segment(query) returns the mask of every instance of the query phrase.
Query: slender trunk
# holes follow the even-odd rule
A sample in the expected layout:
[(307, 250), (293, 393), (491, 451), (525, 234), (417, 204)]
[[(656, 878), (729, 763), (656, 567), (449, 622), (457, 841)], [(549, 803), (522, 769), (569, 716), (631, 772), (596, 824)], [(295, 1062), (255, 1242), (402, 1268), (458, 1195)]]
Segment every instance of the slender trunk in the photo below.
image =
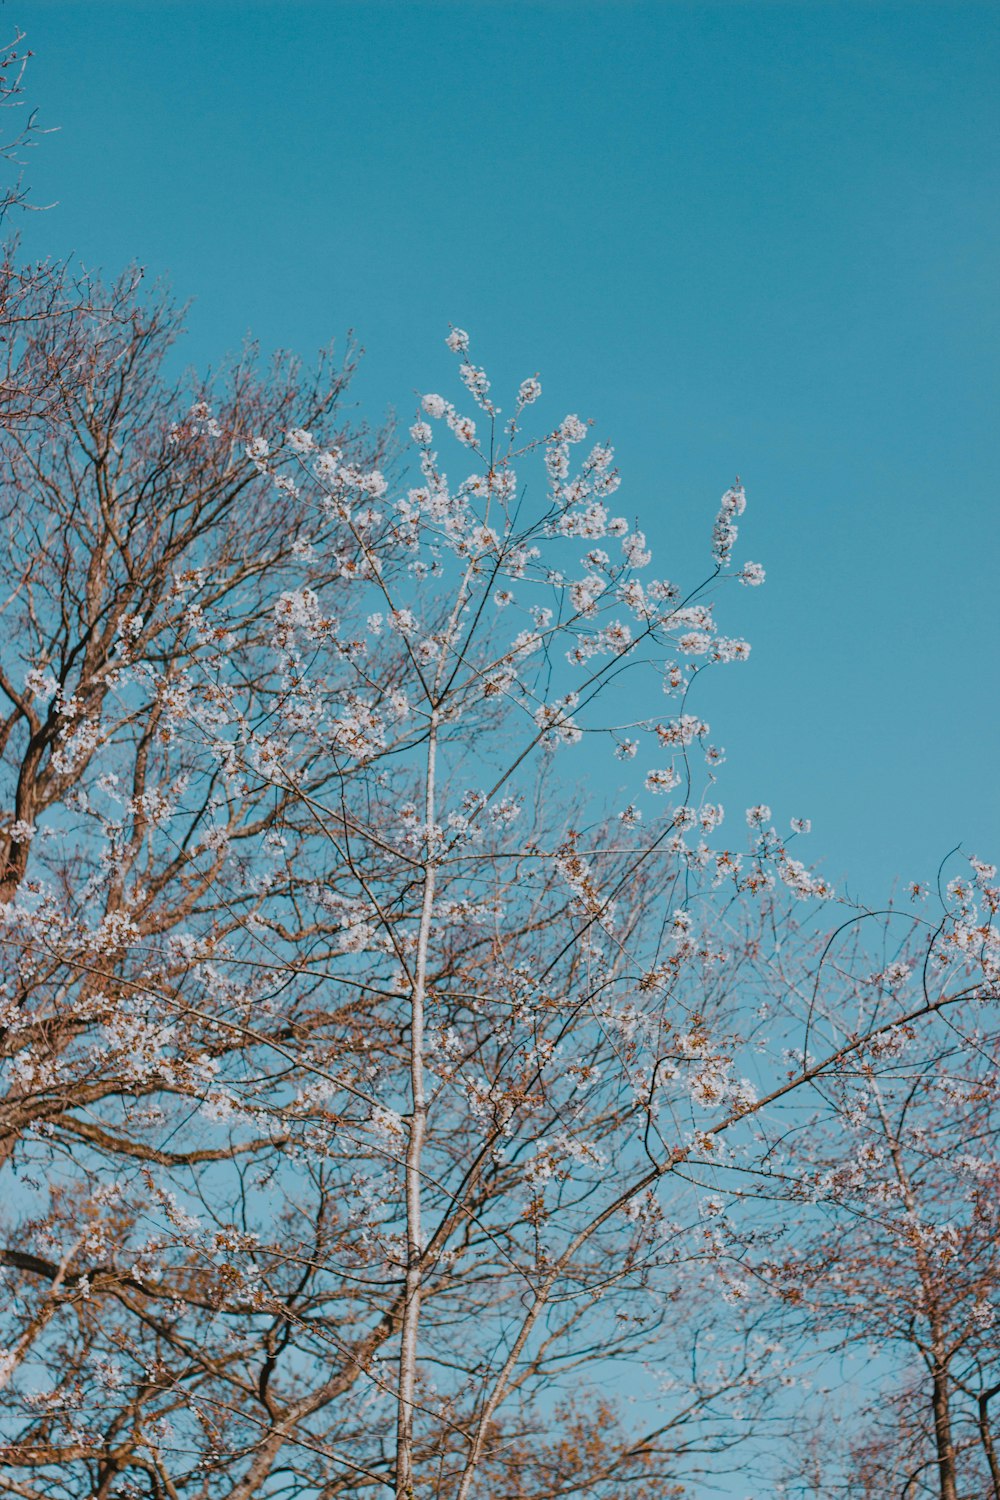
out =
[[(932, 1380), (931, 1404), (933, 1416), (936, 1462), (939, 1474), (940, 1500), (958, 1500), (956, 1457), (952, 1432), (948, 1384), (949, 1378), (944, 1323), (941, 1310), (939, 1285), (918, 1233), (914, 1241), (914, 1254), (931, 1334), (928, 1364)], [(905, 1206), (914, 1224), (919, 1226), (918, 1206), (910, 1178), (905, 1165), (898, 1135), (891, 1127), (880, 1095), (876, 1086), (874, 1095)]]
[(538, 1293), (501, 1370), (491, 1394), (485, 1399), (457, 1494), (456, 1500), (470, 1500), (477, 1471), (484, 1452), (493, 1418), (506, 1393), (510, 1377), (538, 1317), (545, 1307), (555, 1278), (551, 1276)]
[(434, 844), (437, 711), (431, 713), (428, 743), (425, 812), (426, 859), (423, 896), (412, 990), (410, 1038), (410, 1078), (411, 1108), (405, 1170), (407, 1258), (404, 1307), (401, 1333), (396, 1446), (396, 1500), (413, 1500), (413, 1416), (416, 1378), (417, 1344), (421, 1298), (423, 1242), (421, 1214), (421, 1175), (427, 1111), (423, 1072), (424, 1018), (429, 938), (435, 889), (436, 855)]
[(935, 1442), (940, 1482), (940, 1500), (958, 1500), (955, 1452), (951, 1428), (947, 1369), (935, 1349), (934, 1356), (932, 1405), (934, 1421)]

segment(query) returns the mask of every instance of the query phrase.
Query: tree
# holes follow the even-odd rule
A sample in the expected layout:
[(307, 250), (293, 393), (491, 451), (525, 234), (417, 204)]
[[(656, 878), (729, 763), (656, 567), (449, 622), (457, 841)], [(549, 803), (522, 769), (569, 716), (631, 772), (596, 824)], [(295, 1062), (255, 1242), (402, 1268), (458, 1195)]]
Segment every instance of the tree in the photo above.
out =
[[(608, 510), (619, 483), (612, 452), (575, 416), (527, 436), (540, 385), (526, 379), (505, 422), (460, 329), (449, 336), (475, 416), (429, 394), (410, 433), (417, 471), (408, 485), (389, 440), (350, 429), (339, 416), (348, 370), (310, 380), (286, 360), (262, 379), (249, 358), (185, 396), (161, 375), (175, 314), (127, 280), (105, 291), (53, 269), (18, 333), (17, 388), (33, 393), (7, 422), (6, 732), (4, 1125), (7, 1409), (4, 1458), (13, 1492), (29, 1496), (351, 1494), (375, 1488), (406, 1496), (634, 1494), (662, 1500), (728, 1461), (738, 1439), (783, 1416), (772, 1400), (790, 1374), (772, 1325), (781, 1287), (756, 1292), (752, 1181), (779, 1182), (773, 1139), (788, 1107), (850, 1073), (903, 1027), (934, 1034), (943, 1013), (996, 985), (991, 936), (958, 988), (887, 997), (848, 1032), (812, 1000), (808, 925), (793, 910), (828, 903), (832, 891), (792, 856), (763, 805), (750, 809), (746, 850), (718, 847), (717, 750), (689, 695), (702, 670), (746, 657), (747, 643), (719, 633), (710, 595), (721, 586), (762, 582), (762, 568), (731, 564), (745, 498), (738, 482), (722, 497), (705, 582), (688, 590), (655, 576), (643, 533)], [(647, 1369), (656, 1415), (614, 1409), (606, 1388), (616, 1367)], [(640, 769), (621, 796), (602, 793), (613, 756)], [(446, 478), (432, 425), (450, 436), (463, 479)]]
[[(800, 1221), (784, 1263), (769, 1268), (799, 1304), (806, 1302), (811, 1326), (835, 1330), (848, 1348), (864, 1343), (882, 1354), (896, 1349), (903, 1356), (872, 1381), (844, 1461), (850, 1495), (934, 1496), (946, 1500), (1000, 1493), (996, 1400), (1000, 1392), (1000, 1369), (995, 1330), (1000, 1279), (998, 1033), (996, 1023), (996, 913), (1000, 900), (995, 868), (975, 859), (947, 885), (942, 918), (932, 923), (891, 910), (880, 920), (881, 958), (872, 974), (856, 974), (850, 1014), (864, 1023), (884, 1006), (968, 988), (968, 1002), (919, 1033), (904, 1026), (856, 1052), (850, 1067), (817, 1086), (823, 1104), (807, 1130), (795, 1134), (787, 1170), (799, 1197), (816, 1206), (811, 1234)], [(994, 983), (983, 987), (981, 966), (985, 958)]]
[[(251, 1142), (234, 1140), (233, 1111), (288, 1114), (281, 1083), (240, 1101), (216, 1088), (209, 1107), (223, 1114), (223, 1144), (184, 1146), (157, 1106), (145, 1120), (129, 1101), (171, 1095), (203, 1106), (213, 1075), (268, 1050), (314, 1078), (395, 1045), (396, 1018), (381, 1017), (353, 970), (376, 961), (390, 972), (406, 950), (383, 952), (354, 891), (399, 877), (379, 870), (381, 855), (401, 856), (373, 832), (360, 872), (352, 849), (335, 871), (325, 869), (330, 831), (316, 799), (343, 791), (347, 754), (367, 777), (383, 775), (363, 736), (378, 731), (374, 711), (334, 723), (334, 746), (307, 703), (297, 653), (303, 636), (355, 684), (362, 647), (317, 611), (315, 586), (366, 579), (367, 563), (338, 550), (330, 529), (343, 523), (339, 503), (320, 516), (308, 543), (260, 482), (261, 444), (234, 464), (231, 434), (264, 425), (288, 428), (284, 393), (268, 408), (237, 371), (235, 397), (213, 412), (198, 398), (181, 426), (171, 420), (178, 398), (157, 388), (155, 371), (173, 324), (162, 304), (147, 312), (120, 286), (108, 297), (88, 286), (71, 316), (29, 318), (23, 360), (28, 368), (71, 370), (52, 401), (11, 425), (8, 444), (17, 485), (11, 496), (7, 761), (14, 774), (5, 876), (9, 945), (20, 948), (21, 968), (10, 1001), (12, 1080), (6, 1099), (6, 1143), (12, 1167), (43, 1132), (44, 1154), (71, 1152), (70, 1182), (29, 1226), (40, 1247), (26, 1252), (19, 1232), (4, 1257), (26, 1286), (13, 1355), (24, 1367), (57, 1317), (65, 1273), (41, 1252), (57, 1232), (74, 1231), (107, 1197), (102, 1164), (142, 1163), (141, 1197), (158, 1193), (148, 1169), (207, 1169), (246, 1153), (282, 1191), (301, 1193), (313, 1177), (316, 1256), (330, 1235), (326, 1166), (282, 1182), (303, 1133), (329, 1127), (330, 1107), (305, 1098), (291, 1107), (300, 1139), (262, 1127)], [(349, 1001), (312, 1009), (310, 972), (291, 1016), (264, 1030), (229, 1020), (234, 1002), (273, 1007), (274, 946), (281, 946), (279, 995), (288, 988), (289, 963), (341, 961)], [(92, 1301), (105, 1291), (144, 1326), (150, 1279), (103, 1268), (71, 1274)], [(544, 870), (524, 932), (534, 932), (546, 907), (565, 923), (582, 864), (567, 850), (569, 877)], [(378, 666), (381, 697), (405, 716), (400, 684), (413, 672), (402, 619)], [(53, 1353), (80, 1399), (93, 1402), (94, 1326), (82, 1328), (88, 1349), (60, 1342)], [(262, 976), (236, 986), (212, 972), (212, 1004), (192, 1008), (183, 993), (218, 952)], [(399, 1123), (368, 1088), (355, 1130), (374, 1135), (374, 1162), (390, 1158)], [(380, 1286), (361, 1347), (367, 1359), (397, 1329), (399, 1309)], [(438, 984), (452, 971), (473, 987), (497, 965), (492, 943), (473, 955), (445, 952)], [(20, 1442), (13, 1453), (33, 1464), (83, 1455), (79, 1442), (59, 1451), (47, 1409), (43, 1441)], [(275, 1330), (262, 1327), (244, 1290), (235, 1310), (264, 1370)], [(162, 1295), (187, 1301), (196, 1325), (204, 1323), (213, 1291), (182, 1278)], [(281, 856), (280, 878), (261, 880), (240, 850), (249, 839)], [(276, 710), (298, 733), (294, 763), (272, 744)], [(359, 1377), (361, 1362), (353, 1354), (348, 1375), (339, 1373), (314, 1404), (324, 1407)], [(413, 878), (413, 813), (405, 811), (402, 901)], [(241, 1441), (260, 1471), (275, 1459), (252, 1426)], [(126, 1244), (141, 1215), (116, 1200), (116, 1240)], [(482, 697), (488, 713), (514, 680), (506, 666)], [(80, 833), (57, 823), (49, 836), (37, 826), (55, 808), (79, 820)], [(122, 1457), (110, 1457), (83, 1484), (112, 1484)], [(489, 821), (502, 832), (518, 809), (501, 798)], [(311, 1293), (321, 1310), (344, 1298), (338, 1285)], [(299, 589), (281, 591), (282, 570), (294, 556)], [(382, 482), (343, 465), (343, 439), (337, 456), (350, 484)], [(503, 1106), (472, 1091), (478, 1118)], [(333, 396), (312, 399), (311, 423), (322, 417)], [(269, 1375), (256, 1389), (263, 1412), (270, 1412)], [(498, 1046), (518, 1057), (487, 1031), (472, 1053)], [(276, 487), (286, 508), (298, 498), (290, 481)], [(489, 1174), (502, 1125), (488, 1129)], [(459, 906), (458, 923), (476, 925), (483, 914)], [(117, 306), (119, 317), (94, 316), (93, 306)], [(486, 811), (466, 798), (465, 823)], [(286, 1344), (290, 1292), (281, 1289)], [(350, 1154), (353, 1178), (362, 1154), (354, 1142)], [(459, 1199), (458, 1226), (472, 1213)]]

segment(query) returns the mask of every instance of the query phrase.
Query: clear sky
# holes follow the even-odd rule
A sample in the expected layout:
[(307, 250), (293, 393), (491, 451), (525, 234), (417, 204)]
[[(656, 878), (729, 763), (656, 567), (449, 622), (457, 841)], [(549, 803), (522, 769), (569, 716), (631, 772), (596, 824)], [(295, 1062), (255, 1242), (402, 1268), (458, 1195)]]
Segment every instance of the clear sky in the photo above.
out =
[(768, 586), (727, 596), (721, 622), (754, 642), (751, 662), (706, 677), (697, 707), (730, 755), (720, 793), (732, 816), (765, 799), (778, 817), (812, 816), (813, 839), (797, 850), (874, 902), (894, 874), (925, 878), (956, 842), (986, 858), (1000, 856), (997, 489), (1000, 7), (994, 4), (740, 3), (514, 0), (122, 3), (3, 0), (9, 29), (19, 22), (35, 52), (27, 90), (44, 123), (61, 127), (32, 156), (34, 199), (58, 205), (23, 222), (26, 247), (114, 270), (133, 258), (194, 301), (185, 353), (191, 364), (216, 363), (248, 333), (306, 355), (352, 326), (368, 351), (358, 391), (367, 415), (412, 414), (414, 390), (444, 387), (455, 365), (441, 343), (450, 321), (469, 329), (497, 388), (539, 370), (550, 421), (577, 410), (616, 444), (625, 477), (620, 508), (644, 524), (664, 574), (690, 580), (704, 558), (719, 494), (739, 472), (750, 495), (740, 554), (766, 564)]

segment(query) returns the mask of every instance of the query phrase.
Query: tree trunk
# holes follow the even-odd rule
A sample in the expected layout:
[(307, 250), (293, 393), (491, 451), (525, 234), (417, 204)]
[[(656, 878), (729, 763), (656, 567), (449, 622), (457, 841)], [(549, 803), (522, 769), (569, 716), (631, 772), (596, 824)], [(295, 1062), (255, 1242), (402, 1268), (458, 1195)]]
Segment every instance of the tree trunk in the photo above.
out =
[(941, 1500), (958, 1500), (956, 1462), (951, 1427), (947, 1382), (947, 1368), (936, 1354), (933, 1371), (933, 1394), (932, 1401), (937, 1462), (939, 1472)]
[(413, 1417), (421, 1294), (423, 1243), (421, 1215), (421, 1169), (427, 1110), (423, 1074), (424, 1016), (429, 938), (433, 909), (436, 874), (434, 840), (437, 712), (432, 710), (428, 743), (425, 818), (426, 859), (423, 898), (412, 990), (410, 1040), (410, 1075), (411, 1109), (405, 1171), (407, 1234), (406, 1291), (401, 1334), (397, 1424), (396, 1467), (396, 1500), (413, 1500)]

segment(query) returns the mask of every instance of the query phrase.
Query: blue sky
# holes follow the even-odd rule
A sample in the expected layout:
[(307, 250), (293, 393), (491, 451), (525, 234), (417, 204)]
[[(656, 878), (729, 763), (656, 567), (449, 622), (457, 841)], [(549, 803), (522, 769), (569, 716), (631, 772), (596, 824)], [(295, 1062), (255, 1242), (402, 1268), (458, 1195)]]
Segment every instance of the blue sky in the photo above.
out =
[(703, 680), (698, 707), (730, 754), (719, 795), (735, 817), (751, 801), (814, 820), (809, 852), (830, 876), (875, 902), (894, 876), (926, 878), (955, 843), (987, 858), (1000, 854), (996, 475), (1000, 122), (1000, 8), (990, 4), (593, 3), (583, 0), (321, 3), (50, 3), (7, 0), (8, 30), (19, 21), (35, 53), (27, 87), (43, 123), (60, 127), (31, 157), (35, 201), (58, 204), (23, 221), (25, 247), (114, 270), (133, 258), (193, 301), (185, 361), (215, 364), (247, 334), (306, 355), (353, 327), (368, 351), (357, 395), (372, 419), (392, 405), (409, 418), (416, 390), (444, 387), (454, 368), (442, 341), (450, 321), (467, 328), (498, 389), (540, 370), (549, 420), (577, 410), (616, 444), (624, 475), (621, 508), (644, 525), (664, 574), (690, 580), (705, 558), (718, 495), (739, 472), (750, 495), (740, 554), (766, 564), (768, 586), (726, 597), (723, 627), (753, 641), (753, 659)]

